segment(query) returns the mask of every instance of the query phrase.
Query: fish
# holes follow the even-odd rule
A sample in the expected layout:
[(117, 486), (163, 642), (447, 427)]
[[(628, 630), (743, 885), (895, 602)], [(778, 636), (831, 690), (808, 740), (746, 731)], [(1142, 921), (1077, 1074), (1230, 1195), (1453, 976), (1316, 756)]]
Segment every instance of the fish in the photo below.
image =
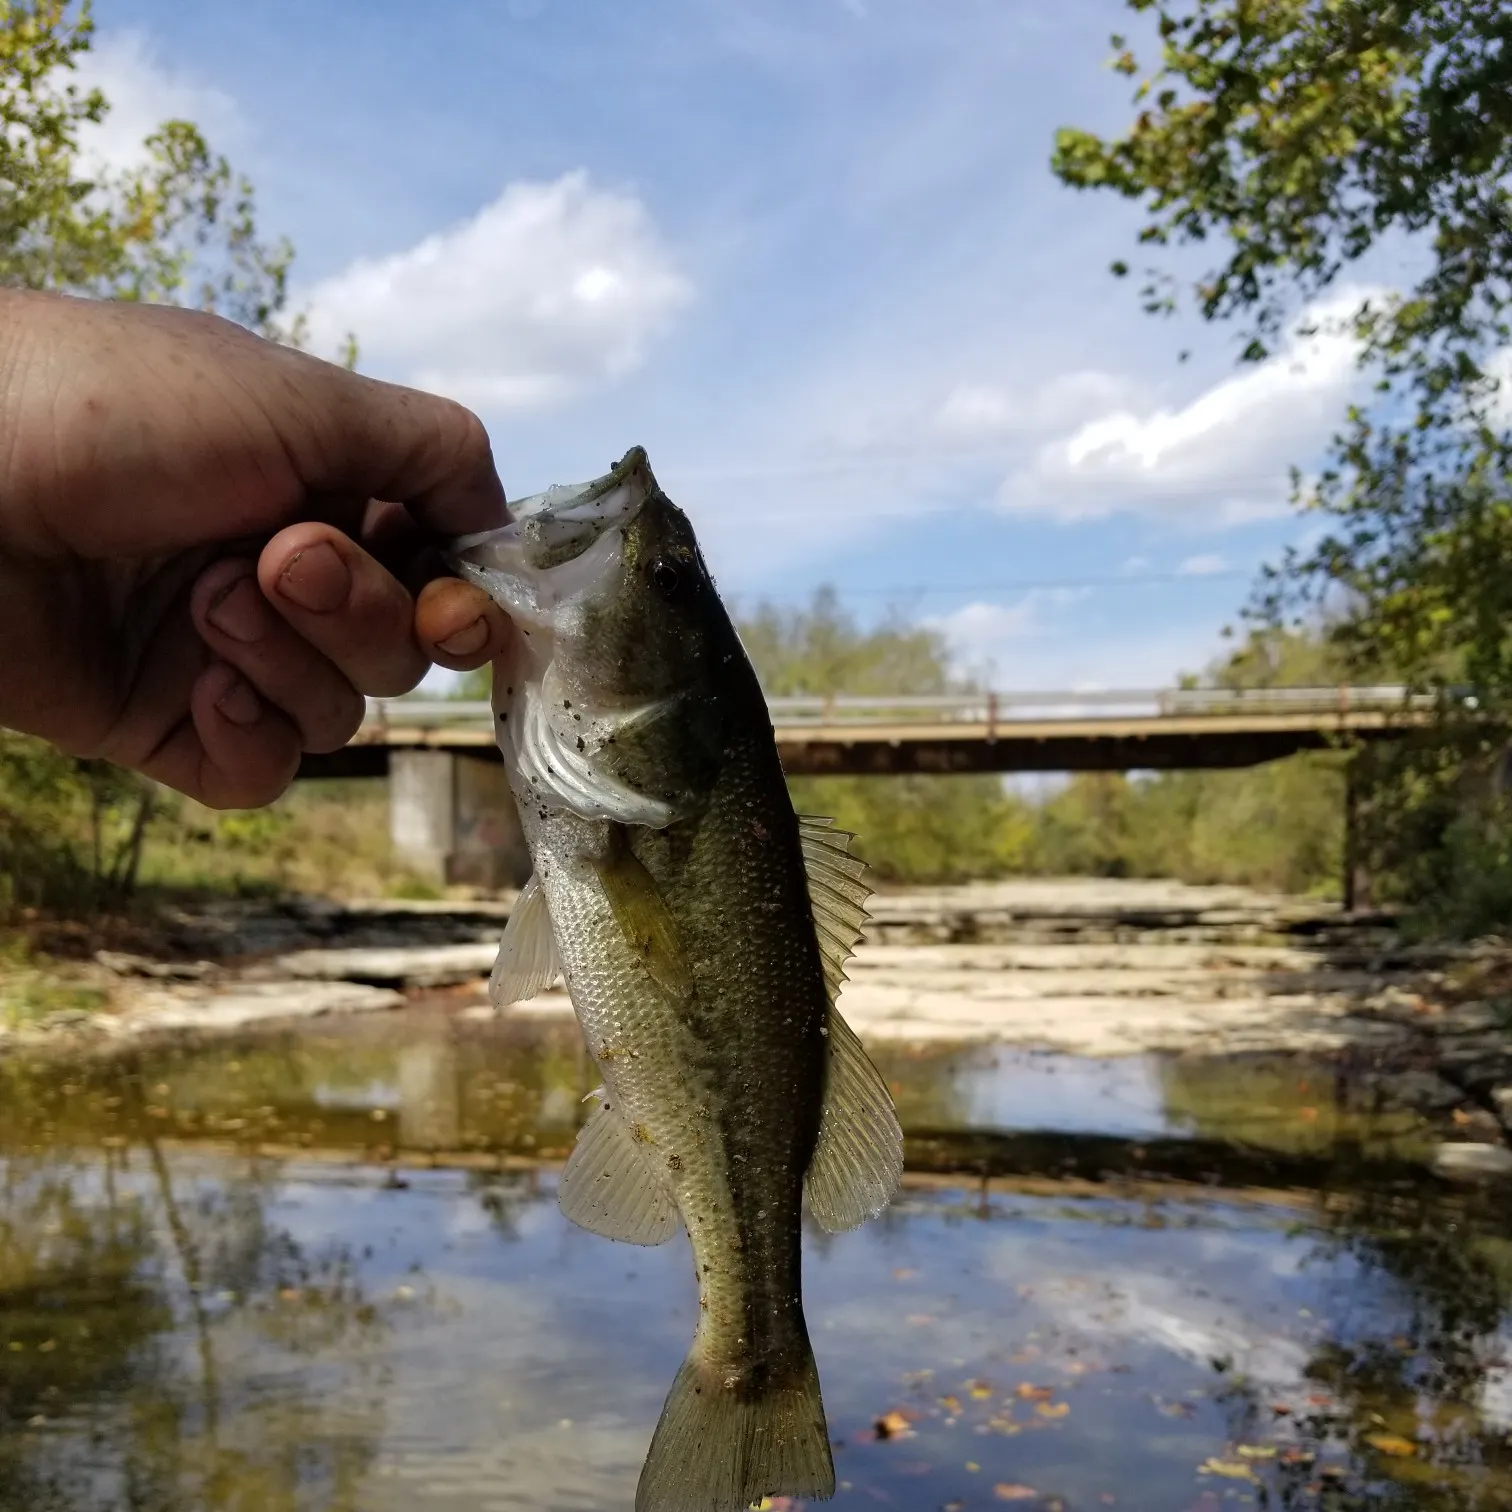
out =
[(692, 1345), (667, 1395), (637, 1486), (635, 1512), (735, 1512), (771, 1495), (827, 1500), (836, 1483), (820, 1385), (801, 1300), (802, 1217), (836, 1233), (857, 1227), (887, 1207), (902, 1177), (902, 1136), (889, 1088), (835, 1004), (873, 892), (849, 832), (793, 810), (761, 685), (708, 571), (690, 521), (657, 484), (644, 449), (635, 446), (603, 477), (513, 503), (506, 527), (450, 543), (453, 568), (504, 607), (516, 626), (513, 649), (493, 667), (494, 728), (534, 869), (504, 928), (489, 992), (499, 1012), (546, 989), (560, 972), (602, 1083), (558, 1183), (558, 1206), (577, 1225), (610, 1239), (655, 1246), (687, 1232), (700, 1304)]

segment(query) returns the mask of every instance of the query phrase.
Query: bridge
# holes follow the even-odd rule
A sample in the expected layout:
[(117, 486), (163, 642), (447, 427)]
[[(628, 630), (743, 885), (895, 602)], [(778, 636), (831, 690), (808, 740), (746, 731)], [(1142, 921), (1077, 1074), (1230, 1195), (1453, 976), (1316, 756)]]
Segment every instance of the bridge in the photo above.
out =
[[(1196, 688), (1089, 692), (981, 692), (927, 696), (772, 698), (768, 705), (783, 766), (793, 776), (1067, 772), (1243, 768), (1309, 750), (1403, 736), (1433, 718), (1434, 700), (1397, 686), (1251, 689)], [(395, 848), (414, 868), (437, 879), (519, 886), (530, 869), (515, 823), (487, 702), (407, 698), (370, 701), (364, 723), (345, 749), (303, 759), (301, 777), (389, 776), (392, 832)]]

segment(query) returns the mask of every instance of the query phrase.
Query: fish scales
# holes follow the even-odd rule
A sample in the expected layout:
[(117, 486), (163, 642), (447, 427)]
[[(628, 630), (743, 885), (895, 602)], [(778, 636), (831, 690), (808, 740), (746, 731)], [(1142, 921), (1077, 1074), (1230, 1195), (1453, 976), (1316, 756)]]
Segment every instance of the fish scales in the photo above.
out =
[(689, 522), (657, 486), (639, 448), (601, 480), (524, 500), (505, 529), (453, 544), (454, 563), (512, 613), (521, 634), (493, 672), (499, 742), (536, 870), (510, 916), (489, 990), (500, 1009), (543, 990), (560, 970), (604, 1084), (558, 1185), (564, 1213), (606, 1237), (655, 1245), (687, 1230), (701, 1301), (693, 1346), (669, 1393), (637, 1488), (636, 1512), (736, 1512), (767, 1494), (826, 1498), (834, 1492), (833, 1464), (801, 1296), (801, 1220), (805, 1208), (832, 1232), (856, 1226), (887, 1204), (901, 1172), (901, 1136), (887, 1088), (833, 1005), (846, 958), (860, 934), (868, 890), (846, 834), (793, 813), (761, 688), (703, 565)]
[[(786, 1352), (804, 1335), (799, 1307), (798, 1235), (802, 1182), (816, 1135), (822, 1078), (826, 1000), (794, 821), (782, 779), (755, 741), (730, 761), (705, 815), (663, 831), (645, 831), (634, 845), (676, 920), (696, 990), (690, 1003), (676, 1004), (643, 989), (643, 968), (619, 935), (592, 868), (573, 859), (585, 846), (579, 820), (530, 816), (531, 840), (562, 943), (564, 970), (591, 1054), (601, 1066), (608, 1097), (664, 1164), (692, 1244), (707, 1322), (700, 1325), (707, 1355), (733, 1374), (760, 1368), (780, 1373)], [(731, 932), (730, 913), (740, 914), (743, 927)], [(565, 844), (552, 843), (557, 827), (566, 829)]]

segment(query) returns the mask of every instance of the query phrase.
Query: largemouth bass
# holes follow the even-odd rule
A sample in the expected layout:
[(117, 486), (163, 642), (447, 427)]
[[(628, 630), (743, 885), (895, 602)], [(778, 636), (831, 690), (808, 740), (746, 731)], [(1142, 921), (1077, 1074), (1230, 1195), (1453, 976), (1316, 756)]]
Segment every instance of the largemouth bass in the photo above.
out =
[(834, 1005), (871, 893), (848, 834), (793, 812), (760, 684), (707, 572), (688, 519), (660, 490), (639, 447), (602, 479), (524, 500), (506, 528), (453, 543), (453, 562), (513, 616), (517, 649), (493, 669), (496, 730), (535, 870), (505, 928), (490, 991), (499, 1009), (544, 990), (560, 970), (604, 1085), (559, 1182), (560, 1209), (577, 1224), (615, 1240), (659, 1245), (685, 1226), (693, 1252), (701, 1311), (693, 1345), (668, 1394), (638, 1485), (636, 1512), (735, 1512), (770, 1494), (827, 1499), (835, 1484), (819, 1381), (801, 1304), (801, 1209), (831, 1232), (856, 1227), (889, 1203), (902, 1171), (902, 1138), (888, 1089)]

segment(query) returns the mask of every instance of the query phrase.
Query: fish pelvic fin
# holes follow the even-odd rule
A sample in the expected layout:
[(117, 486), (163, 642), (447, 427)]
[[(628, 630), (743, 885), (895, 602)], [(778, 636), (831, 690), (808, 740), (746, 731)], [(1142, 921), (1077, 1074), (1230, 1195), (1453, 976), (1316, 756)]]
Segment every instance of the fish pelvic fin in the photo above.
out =
[(551, 987), (561, 969), (545, 894), (538, 875), (533, 872), (510, 913), (501, 940), (498, 956), (489, 980), (489, 995), (495, 1009), (501, 1012), (511, 1004), (531, 999)]
[(765, 1497), (786, 1496), (825, 1501), (835, 1493), (835, 1477), (816, 1365), (805, 1337), (799, 1366), (757, 1392), (730, 1384), (723, 1370), (702, 1360), (697, 1344), (680, 1369), (669, 1392), (638, 1485), (634, 1512), (742, 1512)]

